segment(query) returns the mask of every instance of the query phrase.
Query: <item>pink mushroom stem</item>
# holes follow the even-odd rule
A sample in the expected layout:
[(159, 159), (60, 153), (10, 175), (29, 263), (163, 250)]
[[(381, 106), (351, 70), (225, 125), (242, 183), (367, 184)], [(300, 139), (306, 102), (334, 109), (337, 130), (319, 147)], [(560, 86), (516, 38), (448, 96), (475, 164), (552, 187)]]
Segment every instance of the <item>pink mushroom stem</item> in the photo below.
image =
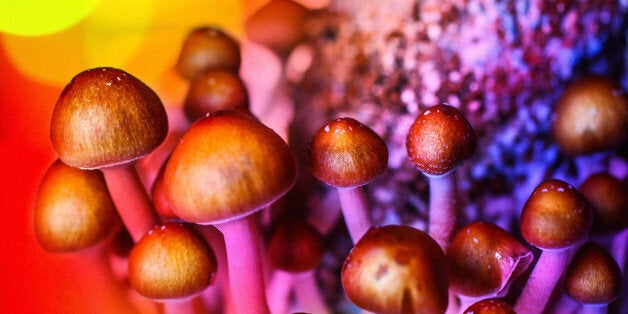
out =
[(180, 301), (171, 301), (163, 303), (163, 312), (166, 314), (195, 314), (195, 308), (194, 304), (193, 299), (187, 299)]
[(290, 297), (292, 290), (292, 285), (291, 281), (293, 277), (291, 273), (281, 270), (275, 270), (272, 274), (268, 285), (267, 292), (269, 307), (272, 313), (288, 313), (290, 306)]
[(323, 314), (331, 312), (324, 299), (319, 289), (319, 287), (316, 281), (315, 270), (311, 270), (306, 272), (294, 275), (292, 279), (293, 284), (292, 285), (295, 295), (296, 301), (299, 306), (299, 310), (309, 313), (318, 313)]
[(517, 313), (542, 313), (547, 304), (550, 297), (557, 283), (564, 272), (571, 256), (570, 249), (564, 250), (544, 250), (541, 254), (538, 261), (533, 270), (514, 308)]
[(366, 196), (362, 187), (358, 186), (359, 187), (337, 188), (342, 211), (349, 232), (354, 244), (371, 228), (372, 224), (369, 214)]
[(202, 297), (206, 309), (228, 314), (235, 313), (233, 307), (233, 300), (229, 286), (228, 264), (225, 244), (223, 234), (213, 226), (208, 226), (198, 225), (197, 229), (203, 236), (207, 242), (213, 249), (218, 262), (218, 267), (216, 275), (215, 284), (209, 287), (203, 292)]
[(455, 176), (454, 172), (437, 177), (433, 176), (429, 176), (430, 190), (430, 202), (428, 234), (445, 250), (449, 244), (456, 225), (457, 217), (457, 189)]
[(233, 304), (236, 313), (269, 313), (269, 309), (265, 295), (265, 284), (261, 259), (260, 240), (253, 214), (248, 216), (215, 225), (222, 233), (224, 237), (227, 254), (227, 261), (229, 272), (230, 289), (233, 296)]
[(150, 228), (159, 223), (159, 219), (137, 172), (132, 164), (127, 164), (113, 167), (103, 168), (101, 169), (104, 175), (108, 188), (122, 220), (134, 242), (138, 242), (146, 233)]
[(628, 249), (628, 228), (624, 228), (624, 229), (615, 235), (612, 240), (611, 247), (611, 252), (613, 256), (617, 262), (622, 272), (623, 273), (626, 268), (626, 260)]

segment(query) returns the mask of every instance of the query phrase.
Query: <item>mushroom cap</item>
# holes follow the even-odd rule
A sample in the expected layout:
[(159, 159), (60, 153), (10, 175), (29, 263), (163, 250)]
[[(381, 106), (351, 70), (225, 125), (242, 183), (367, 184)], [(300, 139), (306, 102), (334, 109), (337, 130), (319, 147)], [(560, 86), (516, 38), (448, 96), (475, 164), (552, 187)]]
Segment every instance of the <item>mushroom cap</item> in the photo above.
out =
[(386, 144), (382, 138), (370, 128), (352, 118), (345, 117), (334, 120), (317, 131), (311, 140), (309, 146), (309, 169), (316, 178), (327, 184), (337, 187), (352, 187), (364, 185), (374, 179), (386, 170), (388, 159), (388, 150)]
[(151, 189), (151, 194), (152, 200), (155, 210), (162, 220), (164, 221), (174, 220), (179, 218), (174, 212), (167, 199), (166, 199), (164, 187), (164, 180), (163, 180), (166, 164), (164, 163), (157, 175)]
[(252, 41), (263, 45), (280, 54), (286, 54), (305, 39), (305, 31), (304, 26), (308, 13), (308, 9), (299, 3), (291, 0), (271, 0), (249, 17), (245, 22), (245, 32), (248, 38)]
[(556, 179), (551, 179), (543, 182), (537, 186), (523, 207), (520, 220), (522, 234), (526, 241), (539, 248), (549, 250), (559, 250), (571, 247), (586, 237), (592, 224), (593, 216), (593, 211), (583, 195), (575, 188), (566, 182)]
[(462, 313), (467, 314), (516, 314), (515, 310), (511, 306), (505, 302), (501, 300), (493, 298), (489, 298), (477, 302), (473, 304), (469, 307)]
[(87, 70), (77, 74), (62, 92), (54, 108), (51, 123), (51, 138), (53, 147), (62, 161), (70, 166), (87, 169), (101, 168), (131, 162), (150, 153), (162, 143), (168, 133), (168, 124), (166, 112), (161, 101), (154, 91), (138, 79), (122, 70), (104, 67)]
[(252, 116), (234, 110), (225, 110), (216, 112), (196, 121), (183, 136), (168, 161), (164, 175), (164, 183), (166, 198), (177, 215), (184, 220), (202, 224), (211, 224), (229, 221), (248, 215), (273, 202), (286, 193), (294, 184), (296, 177), (296, 168), (294, 155), (288, 146), (279, 135)]
[(210, 69), (221, 68), (238, 74), (241, 63), (240, 45), (237, 40), (222, 30), (221, 28), (209, 26), (203, 26), (194, 29), (188, 34), (184, 41), (175, 67), (178, 73), (187, 80), (191, 81), (204, 72)]
[(109, 238), (121, 228), (121, 222), (106, 185), (102, 172), (97, 170), (81, 170), (64, 164), (59, 160), (55, 160), (50, 166), (41, 180), (35, 203), (34, 218), (34, 227), (35, 235), (39, 243), (45, 251), (58, 253), (71, 252), (95, 245)]
[(213, 283), (217, 267), (217, 262), (213, 251), (200, 234), (184, 223), (165, 223), (167, 224), (154, 226), (147, 233), (133, 248), (129, 257), (129, 281), (132, 287), (145, 297), (160, 300), (176, 299), (194, 296)]
[(607, 304), (618, 298), (622, 283), (622, 275), (619, 266), (613, 257), (602, 247), (592, 242), (588, 242), (579, 248), (567, 269), (565, 282), (567, 293), (584, 304)]
[(555, 106), (552, 127), (552, 135), (562, 151), (572, 155), (585, 154), (617, 148), (628, 140), (628, 98), (618, 85), (609, 78), (598, 76), (584, 76), (571, 83), (564, 91)]
[(241, 78), (235, 73), (221, 69), (214, 69), (206, 71), (199, 76), (191, 83), (183, 108), (185, 114), (190, 121), (194, 121), (212, 112), (227, 109), (233, 109), (249, 113), (249, 102), (248, 93), (245, 85)]
[(447, 256), (450, 267), (450, 289), (459, 294), (474, 297), (503, 296), (507, 291), (512, 281), (524, 272), (532, 262), (533, 256), (532, 252), (510, 234), (492, 223), (484, 222), (475, 222), (459, 230), (455, 235), (447, 250)]
[(366, 310), (379, 313), (444, 313), (448, 303), (448, 271), (447, 260), (444, 253), (438, 244), (424, 232), (408, 226), (400, 226), (390, 225), (377, 228), (371, 228), (355, 245), (343, 263), (341, 274), (342, 285), (347, 296), (355, 305)]
[(592, 232), (599, 234), (606, 234), (618, 232), (628, 226), (628, 185), (608, 173), (595, 173), (588, 177), (581, 185), (579, 189), (593, 207), (594, 213)]
[(472, 127), (459, 110), (454, 107), (444, 104), (440, 104), (424, 110), (415, 120), (411, 126), (406, 139), (406, 145), (409, 158), (418, 169), (427, 175), (434, 176), (440, 176), (448, 173), (461, 163), (471, 157), (475, 151), (477, 144), (477, 137)]
[(324, 239), (321, 233), (311, 225), (302, 219), (284, 219), (278, 225), (271, 235), (268, 250), (271, 262), (275, 268), (290, 272), (304, 272), (315, 268), (321, 261), (325, 248)]

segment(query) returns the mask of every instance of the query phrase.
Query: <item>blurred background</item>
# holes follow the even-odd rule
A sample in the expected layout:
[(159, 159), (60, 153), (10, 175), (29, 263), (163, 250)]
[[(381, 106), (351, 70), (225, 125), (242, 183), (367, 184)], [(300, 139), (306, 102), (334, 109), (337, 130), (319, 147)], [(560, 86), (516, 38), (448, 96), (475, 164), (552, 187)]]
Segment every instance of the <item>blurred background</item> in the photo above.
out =
[(231, 0), (178, 1), (152, 0), (124, 1), (119, 0), (49, 1), (28, 0), (24, 1), (0, 1), (0, 102), (1, 196), (6, 202), (0, 213), (0, 313), (128, 313), (130, 309), (124, 298), (120, 297), (126, 291), (109, 274), (103, 261), (94, 257), (94, 252), (84, 252), (80, 254), (50, 254), (42, 250), (34, 238), (32, 223), (33, 204), (40, 179), (48, 166), (55, 158), (49, 135), (49, 124), (54, 104), (62, 89), (74, 75), (86, 69), (99, 66), (119, 67), (136, 76), (155, 89), (166, 106), (178, 105), (185, 90), (180, 78), (172, 71), (182, 42), (190, 28), (201, 25), (218, 25), (237, 37), (242, 35), (241, 22), (246, 15), (265, 3), (264, 0), (247, 1)]

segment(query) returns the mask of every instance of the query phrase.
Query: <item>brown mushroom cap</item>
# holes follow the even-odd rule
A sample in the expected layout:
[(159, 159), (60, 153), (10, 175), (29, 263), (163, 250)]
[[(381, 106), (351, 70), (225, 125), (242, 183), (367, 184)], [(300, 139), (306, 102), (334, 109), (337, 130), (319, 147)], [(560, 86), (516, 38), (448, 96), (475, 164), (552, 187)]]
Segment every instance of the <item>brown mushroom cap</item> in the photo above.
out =
[(407, 136), (406, 145), (409, 158), (418, 169), (427, 175), (438, 176), (446, 174), (452, 170), (462, 162), (471, 157), (475, 151), (477, 144), (477, 138), (472, 127), (462, 114), (454, 107), (442, 103), (425, 110), (418, 116), (412, 125)]
[(63, 164), (60, 160), (56, 160), (48, 169), (42, 179), (35, 202), (34, 221), (34, 227), (36, 238), (45, 251), (58, 253), (71, 252), (97, 244), (110, 237), (121, 227), (121, 222), (107, 188), (102, 172), (95, 170), (82, 170)]
[(357, 242), (343, 263), (341, 277), (342, 285), (347, 295), (352, 302), (359, 307), (373, 312), (384, 313), (444, 313), (448, 303), (448, 267), (444, 252), (436, 242), (424, 232), (408, 226), (391, 226), (372, 228)]
[(309, 169), (315, 177), (329, 185), (339, 187), (353, 187), (363, 185), (371, 181), (386, 170), (388, 159), (388, 150), (386, 144), (380, 136), (371, 129), (354, 119), (345, 117), (334, 120), (317, 131), (311, 140), (309, 146)]
[(576, 299), (585, 304), (607, 304), (618, 298), (622, 283), (622, 275), (619, 266), (613, 257), (602, 247), (592, 242), (588, 242), (578, 249), (568, 268), (566, 274), (566, 289), (569, 294)]
[(290, 272), (304, 272), (315, 268), (321, 261), (325, 248), (323, 236), (315, 228), (305, 221), (301, 219), (284, 219), (278, 225), (271, 235), (268, 250), (271, 262), (275, 268)]
[(562, 151), (571, 154), (585, 154), (617, 148), (628, 140), (628, 98), (618, 85), (609, 78), (598, 76), (585, 76), (570, 84), (563, 92), (554, 109), (554, 120), (552, 126), (552, 135)]
[(278, 134), (251, 116), (237, 111), (226, 110), (216, 112), (196, 121), (184, 135), (170, 157), (164, 174), (165, 194), (175, 213), (184, 220), (204, 224), (223, 222), (245, 216), (273, 202), (288, 191), (295, 182), (296, 174), (295, 159), (289, 147)]
[(164, 164), (161, 168), (156, 177), (151, 190), (151, 194), (152, 200), (155, 210), (162, 220), (163, 221), (178, 219), (178, 216), (174, 212), (167, 199), (166, 198), (164, 188), (164, 184), (163, 180), (166, 164)]
[(240, 47), (237, 41), (218, 27), (205, 26), (194, 29), (188, 34), (183, 43), (176, 65), (176, 69), (181, 76), (191, 81), (202, 73), (210, 69), (220, 68), (237, 73), (239, 70), (241, 62)]
[(499, 293), (504, 294), (512, 281), (524, 272), (532, 261), (533, 256), (530, 250), (508, 233), (494, 224), (486, 222), (475, 222), (461, 229), (457, 232), (447, 250), (447, 256), (450, 267), (450, 289), (459, 294), (472, 297), (495, 296)]
[(194, 121), (205, 116), (209, 113), (226, 109), (233, 109), (249, 113), (249, 102), (248, 93), (245, 84), (237, 74), (230, 71), (219, 69), (207, 70), (192, 82), (184, 104), (184, 111), (187, 117), (190, 121)]
[(92, 169), (127, 163), (144, 156), (151, 152), (162, 143), (168, 133), (168, 123), (166, 113), (161, 101), (154, 91), (138, 79), (122, 70), (104, 67), (87, 70), (76, 75), (62, 92), (54, 108), (51, 123), (51, 138), (53, 147), (63, 162), (74, 167)]
[(281, 54), (287, 53), (304, 40), (305, 36), (304, 24), (309, 10), (299, 3), (291, 0), (271, 0), (247, 19), (245, 23), (245, 30), (246, 34), (251, 41), (261, 44)]
[(180, 223), (168, 223), (153, 227), (133, 248), (129, 257), (129, 279), (131, 286), (144, 296), (154, 299), (162, 300), (183, 298), (192, 296), (200, 292), (213, 283), (217, 267), (216, 258), (212, 249), (205, 241), (203, 237), (187, 225)]
[(592, 205), (594, 212), (594, 217), (592, 231), (598, 234), (607, 234), (620, 231), (628, 226), (628, 185), (618, 179), (607, 173), (595, 173), (587, 178), (581, 185), (579, 189)]
[(515, 310), (511, 306), (505, 302), (501, 300), (493, 298), (489, 298), (477, 302), (472, 305), (464, 311), (464, 314), (516, 314)]
[(575, 188), (569, 184), (557, 179), (551, 179), (543, 182), (537, 186), (527, 201), (521, 213), (520, 221), (522, 234), (526, 241), (539, 248), (551, 250), (567, 248), (583, 240), (588, 233), (592, 224), (593, 216), (593, 211), (583, 195)]

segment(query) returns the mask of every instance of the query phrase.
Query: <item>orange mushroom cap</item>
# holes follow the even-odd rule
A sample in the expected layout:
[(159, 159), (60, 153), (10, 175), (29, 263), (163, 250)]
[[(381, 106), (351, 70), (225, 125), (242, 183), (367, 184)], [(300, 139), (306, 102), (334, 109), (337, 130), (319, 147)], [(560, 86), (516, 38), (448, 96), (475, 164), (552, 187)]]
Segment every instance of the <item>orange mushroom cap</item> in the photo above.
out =
[(612, 256), (602, 247), (592, 242), (588, 242), (579, 248), (568, 268), (566, 274), (566, 289), (569, 295), (585, 304), (607, 304), (618, 298), (622, 283), (622, 274), (618, 264)]
[(325, 250), (324, 238), (312, 225), (301, 219), (283, 219), (271, 234), (268, 249), (271, 262), (275, 268), (290, 272), (304, 272), (315, 268), (320, 262)]
[(51, 123), (51, 138), (53, 147), (63, 162), (74, 167), (90, 169), (112, 166), (127, 163), (147, 155), (160, 145), (166, 137), (168, 130), (167, 116), (161, 101), (152, 89), (130, 74), (118, 69), (103, 67), (84, 71), (75, 76), (62, 92), (54, 108)]
[(177, 215), (184, 220), (204, 224), (224, 222), (248, 215), (273, 202), (287, 192), (294, 184), (296, 177), (296, 163), (291, 150), (279, 135), (252, 116), (234, 110), (225, 110), (216, 112), (196, 121), (183, 136), (169, 159), (164, 175), (164, 184), (166, 198)]
[(231, 36), (218, 27), (206, 26), (202, 26), (194, 29), (188, 34), (183, 43), (176, 65), (176, 69), (179, 74), (189, 81), (193, 80), (202, 73), (210, 69), (220, 68), (237, 73), (240, 67), (241, 61), (240, 46), (236, 39)]
[(594, 217), (592, 231), (598, 234), (607, 234), (620, 231), (628, 226), (628, 184), (625, 183), (607, 173), (595, 173), (588, 177), (581, 185), (579, 189), (592, 205), (594, 212)]
[(247, 19), (245, 23), (245, 31), (248, 38), (254, 42), (261, 44), (280, 54), (285, 54), (291, 50), (305, 39), (305, 31), (304, 26), (308, 13), (308, 9), (299, 3), (291, 0), (271, 0)]
[(245, 84), (237, 74), (230, 71), (219, 69), (215, 69), (204, 72), (192, 82), (183, 107), (185, 114), (190, 121), (194, 121), (212, 112), (227, 109), (233, 109), (249, 113), (249, 102), (248, 93)]
[(505, 302), (501, 300), (493, 298), (489, 298), (477, 302), (473, 304), (462, 313), (467, 314), (516, 314), (515, 310), (511, 306)]

